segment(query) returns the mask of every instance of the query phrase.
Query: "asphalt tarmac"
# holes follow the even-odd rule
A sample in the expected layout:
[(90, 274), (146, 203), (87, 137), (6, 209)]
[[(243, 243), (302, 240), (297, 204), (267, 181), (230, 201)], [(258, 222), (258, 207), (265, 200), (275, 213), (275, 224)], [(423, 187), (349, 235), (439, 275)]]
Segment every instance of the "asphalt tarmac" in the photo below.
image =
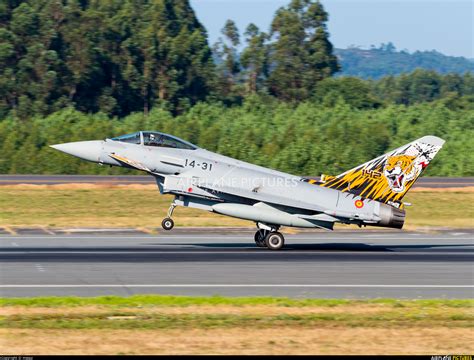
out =
[(286, 236), (286, 247), (281, 251), (275, 252), (255, 247), (252, 232), (210, 233), (201, 230), (192, 234), (181, 231), (152, 235), (103, 234), (77, 235), (0, 235), (0, 296), (7, 297), (62, 295), (75, 295), (82, 296), (148, 294), (253, 296), (281, 296), (306, 298), (474, 298), (474, 233), (470, 230), (449, 231), (434, 233), (417, 233), (400, 231), (320, 232), (311, 232)]
[[(75, 183), (87, 183), (112, 184), (116, 185), (121, 184), (155, 184), (153, 176), (123, 175), (110, 176), (90, 175), (0, 175), (0, 185), (28, 184), (49, 185)], [(414, 184), (413, 188), (420, 187), (439, 188), (462, 187), (474, 186), (474, 177), (468, 177), (450, 178), (444, 177), (422, 177)]]

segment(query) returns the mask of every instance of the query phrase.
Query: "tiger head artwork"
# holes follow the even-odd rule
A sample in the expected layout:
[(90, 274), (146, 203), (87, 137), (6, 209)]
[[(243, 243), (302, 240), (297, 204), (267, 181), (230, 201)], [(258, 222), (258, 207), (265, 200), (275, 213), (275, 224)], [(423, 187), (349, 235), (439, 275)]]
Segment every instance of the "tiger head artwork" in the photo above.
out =
[(405, 186), (407, 182), (416, 178), (422, 170), (422, 166), (416, 161), (417, 157), (415, 156), (403, 155), (397, 155), (388, 157), (386, 163), (384, 167), (383, 172), (390, 188), (397, 193), (401, 193), (405, 191)]

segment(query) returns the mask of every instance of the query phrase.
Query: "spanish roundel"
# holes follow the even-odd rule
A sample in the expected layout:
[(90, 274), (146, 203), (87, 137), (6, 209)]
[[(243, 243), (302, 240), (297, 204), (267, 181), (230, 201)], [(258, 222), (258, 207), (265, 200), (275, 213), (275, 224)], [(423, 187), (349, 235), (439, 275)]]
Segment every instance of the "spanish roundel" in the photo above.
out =
[(359, 209), (363, 207), (364, 206), (364, 202), (361, 200), (356, 200), (354, 204), (355, 204), (355, 207)]

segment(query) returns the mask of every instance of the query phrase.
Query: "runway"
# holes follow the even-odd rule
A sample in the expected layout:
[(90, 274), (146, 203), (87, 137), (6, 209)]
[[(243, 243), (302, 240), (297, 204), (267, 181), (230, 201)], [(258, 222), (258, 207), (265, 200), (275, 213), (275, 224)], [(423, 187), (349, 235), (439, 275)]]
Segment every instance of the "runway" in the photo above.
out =
[[(103, 175), (2, 175), (0, 177), (0, 185), (34, 184), (41, 185), (67, 184), (72, 183), (112, 184), (114, 185), (135, 184), (155, 184), (155, 179), (151, 176), (127, 175), (101, 176)], [(420, 177), (413, 187), (443, 188), (460, 187), (469, 187), (474, 186), (474, 177), (460, 177), (456, 178), (442, 177)]]
[(62, 295), (77, 295), (81, 296), (149, 294), (255, 296), (281, 296), (310, 298), (474, 298), (474, 243), (472, 230), (454, 232), (424, 233), (389, 231), (333, 232), (316, 232), (286, 235), (286, 246), (284, 250), (276, 252), (254, 247), (252, 232), (234, 233), (161, 233), (157, 235), (21, 235), (0, 237), (0, 293), (2, 297)]

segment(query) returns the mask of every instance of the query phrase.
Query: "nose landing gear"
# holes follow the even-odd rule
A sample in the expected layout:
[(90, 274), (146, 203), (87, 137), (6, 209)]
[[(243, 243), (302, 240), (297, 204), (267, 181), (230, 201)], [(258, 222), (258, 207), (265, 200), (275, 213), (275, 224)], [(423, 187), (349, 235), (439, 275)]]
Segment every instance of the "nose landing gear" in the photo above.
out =
[(171, 218), (174, 210), (177, 205), (173, 203), (170, 206), (169, 211), (168, 209), (167, 217), (163, 219), (161, 225), (163, 229), (168, 231), (172, 229), (174, 226), (174, 222)]

